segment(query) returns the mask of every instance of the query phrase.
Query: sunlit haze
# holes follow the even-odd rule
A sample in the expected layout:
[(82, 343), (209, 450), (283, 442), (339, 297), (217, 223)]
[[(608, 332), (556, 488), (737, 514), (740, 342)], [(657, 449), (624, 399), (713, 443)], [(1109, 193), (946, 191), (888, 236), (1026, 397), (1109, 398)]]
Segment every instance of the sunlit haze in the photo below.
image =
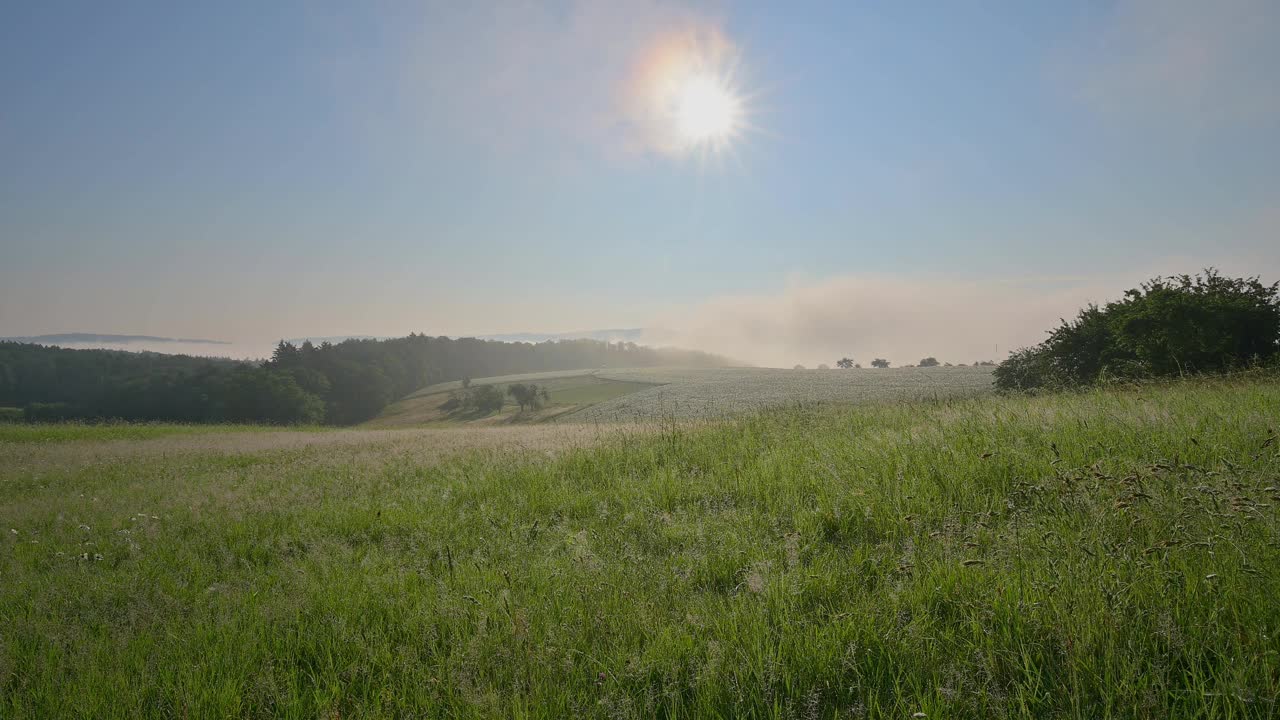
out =
[(11, 0), (0, 15), (0, 718), (1038, 718), (1263, 718), (1280, 710), (1280, 0), (933, 1), (863, 0)]
[(160, 4), (10, 3), (0, 19), (0, 337), (101, 333), (222, 340), (238, 354), (258, 354), (281, 338), (428, 335), (577, 334), (628, 327), (642, 343), (706, 349), (749, 363), (784, 366), (880, 356), (902, 363), (930, 354), (958, 362), (1001, 358), (1086, 302), (1108, 300), (1154, 274), (1217, 266), (1229, 273), (1275, 275), (1280, 268), (1280, 88), (1268, 70), (1280, 66), (1280, 4), (1260, 0), (1011, 4), (995, 6), (820, 2), (797, 7), (765, 2), (341, 3), (288, 1)]

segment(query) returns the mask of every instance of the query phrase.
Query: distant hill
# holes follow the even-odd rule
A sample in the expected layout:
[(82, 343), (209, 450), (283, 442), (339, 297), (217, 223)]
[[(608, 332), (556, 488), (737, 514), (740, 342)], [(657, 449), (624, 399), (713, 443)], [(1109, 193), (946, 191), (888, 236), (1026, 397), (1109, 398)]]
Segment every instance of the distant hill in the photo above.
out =
[(392, 336), (352, 335), (339, 335), (337, 336), (308, 336), (286, 339), (283, 341), (295, 345), (300, 345), (305, 342), (310, 342), (317, 345), (327, 342), (332, 344), (336, 344), (350, 340), (383, 340), (392, 339)]
[(65, 333), (61, 334), (47, 334), (35, 336), (0, 337), (0, 341), (7, 341), (48, 345), (77, 344), (105, 344), (168, 343), (226, 345), (231, 343), (219, 340), (187, 338), (175, 338), (141, 335), (129, 335), (86, 333)]
[[(603, 329), (557, 333), (544, 333), (528, 332), (497, 334), (464, 334), (447, 336), (455, 339), (470, 338), (517, 343), (538, 343), (547, 341), (589, 339), (604, 342), (639, 342), (646, 331), (641, 328), (625, 328), (621, 329)], [(392, 340), (393, 336), (351, 335), (337, 336), (308, 336), (286, 339), (286, 342), (297, 345), (308, 340), (314, 344), (328, 342), (335, 344), (348, 340)]]
[[(28, 336), (0, 337), (0, 343), (5, 341), (61, 347), (71, 349), (104, 349), (211, 357), (224, 357), (244, 360), (269, 358), (275, 348), (276, 342), (233, 342), (209, 339), (99, 333), (59, 333)], [(480, 335), (449, 335), (452, 339), (471, 338), (498, 342), (535, 344), (550, 341), (590, 339), (601, 342), (633, 342), (640, 345), (645, 330), (637, 328), (625, 328), (556, 333), (536, 333), (532, 332)], [(339, 335), (317, 336), (288, 337), (285, 342), (298, 346), (307, 341), (318, 346), (327, 342), (334, 345), (350, 340), (365, 341), (370, 340), (383, 341), (395, 339), (389, 336), (365, 335)]]
[(561, 333), (518, 333), (483, 335), (474, 336), (482, 339), (506, 342), (516, 342), (537, 343), (552, 340), (565, 340), (588, 339), (606, 342), (617, 342), (622, 341), (637, 342), (641, 339), (645, 332), (643, 328), (627, 328), (623, 329), (603, 329)]

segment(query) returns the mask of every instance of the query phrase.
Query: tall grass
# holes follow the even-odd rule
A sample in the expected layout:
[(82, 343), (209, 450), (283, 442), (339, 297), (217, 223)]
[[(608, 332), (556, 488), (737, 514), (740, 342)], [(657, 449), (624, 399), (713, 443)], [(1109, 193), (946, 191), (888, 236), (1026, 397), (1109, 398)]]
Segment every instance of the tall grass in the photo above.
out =
[[(74, 441), (135, 440), (184, 435), (235, 432), (267, 432), (279, 429), (268, 426), (155, 423), (148, 423), (117, 421), (92, 422), (78, 422), (0, 423), (0, 443), (67, 442)], [(321, 428), (312, 427), (306, 429), (317, 430)]]
[(0, 468), (0, 717), (913, 717), (1272, 717), (1280, 712), (1280, 447), (1280, 383), (1263, 380), (1191, 383), (1033, 398), (976, 398), (872, 407), (780, 409), (722, 425), (625, 435), (548, 459), (543, 453), (474, 453), (427, 465), (407, 453), (370, 453), (347, 447), (129, 458), (61, 469)]

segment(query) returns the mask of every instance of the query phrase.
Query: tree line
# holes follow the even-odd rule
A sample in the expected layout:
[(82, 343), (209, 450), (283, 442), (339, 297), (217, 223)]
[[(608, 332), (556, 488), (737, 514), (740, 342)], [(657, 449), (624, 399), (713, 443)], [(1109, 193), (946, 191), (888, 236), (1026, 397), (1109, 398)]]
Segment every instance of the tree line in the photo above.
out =
[(1225, 371), (1280, 360), (1280, 283), (1263, 284), (1258, 277), (1230, 279), (1211, 267), (1198, 274), (1156, 278), (1127, 291), (1122, 299), (1102, 306), (1090, 304), (1072, 320), (1063, 320), (1041, 344), (1016, 351), (993, 372), (997, 389), (1009, 391), (1054, 389), (1094, 384), (1101, 381), (1168, 377)]
[(532, 344), (415, 335), (391, 340), (352, 339), (337, 344), (280, 343), (269, 360), (257, 363), (186, 356), (107, 350), (82, 350), (0, 341), (0, 407), (22, 408), (27, 420), (102, 419), (192, 422), (237, 422), (283, 424), (353, 424), (375, 417), (389, 403), (426, 385), (466, 378), (585, 368), (677, 365), (699, 367), (726, 365), (726, 359), (704, 353), (589, 340), (562, 340)]
[[(905, 368), (956, 367), (967, 367), (963, 362), (955, 365), (949, 362), (943, 364), (937, 358), (930, 356), (921, 359), (917, 365), (904, 365)], [(848, 357), (844, 357), (836, 362), (836, 367), (842, 369), (860, 369), (864, 366)], [(879, 369), (888, 369), (891, 364), (888, 360), (881, 358), (875, 358), (870, 363), (871, 367)], [(996, 362), (989, 360), (985, 361), (975, 361), (972, 366), (977, 367), (995, 366)], [(824, 363), (816, 367), (821, 370), (829, 370), (830, 366)], [(805, 366), (798, 364), (792, 368), (798, 370), (804, 370)]]

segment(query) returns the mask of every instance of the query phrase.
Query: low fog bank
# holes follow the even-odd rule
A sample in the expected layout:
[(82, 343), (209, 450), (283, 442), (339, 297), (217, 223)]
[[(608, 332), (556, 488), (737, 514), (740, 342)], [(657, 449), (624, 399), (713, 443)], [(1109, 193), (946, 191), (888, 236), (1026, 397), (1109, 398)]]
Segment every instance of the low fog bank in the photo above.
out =
[(1016, 282), (976, 281), (863, 274), (841, 276), (810, 282), (794, 282), (776, 292), (720, 296), (656, 319), (643, 337), (646, 344), (679, 346), (719, 354), (761, 366), (780, 367), (829, 365), (846, 356), (867, 367), (873, 358), (887, 358), (895, 366), (914, 363), (927, 356), (955, 364), (1004, 359), (1011, 350), (1040, 342), (1060, 318), (1071, 317), (1088, 302), (1103, 302), (1120, 297), (1124, 291), (1157, 273), (1118, 277), (1074, 278), (1039, 278)]
[(67, 349), (100, 349), (133, 352), (153, 352), (174, 355), (188, 355), (196, 357), (226, 358), (236, 360), (257, 360), (269, 358), (276, 343), (218, 343), (202, 342), (190, 343), (178, 341), (143, 341), (111, 342), (99, 341), (77, 342), (60, 341), (54, 342), (34, 340), (39, 344), (55, 346)]
[[(1122, 298), (1124, 291), (1156, 276), (1196, 272), (1212, 263), (1230, 277), (1259, 275), (1265, 283), (1280, 280), (1280, 263), (1267, 256), (1252, 262), (1209, 263), (1184, 257), (1169, 257), (1139, 269), (1068, 276), (1043, 276), (1009, 280), (983, 280), (924, 275), (848, 274), (819, 279), (795, 278), (777, 290), (722, 295), (670, 308), (650, 319), (643, 328), (626, 326), (575, 332), (516, 332), (478, 336), (499, 341), (538, 342), (583, 338), (707, 352), (751, 366), (790, 368), (797, 364), (812, 368), (848, 357), (866, 367), (875, 358), (886, 358), (895, 366), (918, 363), (924, 356), (955, 364), (1002, 360), (1013, 350), (1041, 342), (1060, 319), (1074, 317), (1080, 307)], [(251, 360), (270, 358), (278, 341), (236, 339), (229, 343), (131, 340), (127, 342), (43, 342), (73, 349), (98, 348)], [(576, 324), (575, 318), (549, 311), (546, 324)], [(353, 336), (311, 336), (312, 342), (339, 341)], [(286, 333), (297, 345), (304, 337)]]

